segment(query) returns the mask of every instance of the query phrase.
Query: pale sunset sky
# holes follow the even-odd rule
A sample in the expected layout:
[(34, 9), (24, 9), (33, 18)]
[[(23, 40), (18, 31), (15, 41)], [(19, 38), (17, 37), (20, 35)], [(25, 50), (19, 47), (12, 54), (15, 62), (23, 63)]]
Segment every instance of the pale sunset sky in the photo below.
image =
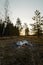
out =
[[(17, 17), (19, 17), (21, 21), (21, 23), (25, 23), (29, 24), (33, 22), (32, 17), (34, 16), (34, 12), (36, 9), (40, 11), (42, 16), (43, 14), (43, 0), (9, 0), (9, 7), (8, 12), (11, 20), (15, 25)], [(0, 0), (0, 18), (4, 17), (5, 13), (4, 12), (5, 10), (4, 9), (5, 5), (4, 7), (5, 3), (5, 0)]]

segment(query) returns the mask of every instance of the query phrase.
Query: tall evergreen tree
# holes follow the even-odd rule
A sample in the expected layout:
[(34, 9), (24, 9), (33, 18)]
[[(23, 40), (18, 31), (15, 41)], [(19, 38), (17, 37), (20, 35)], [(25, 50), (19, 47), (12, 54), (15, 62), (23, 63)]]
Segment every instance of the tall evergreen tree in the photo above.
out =
[(25, 22), (24, 26), (25, 24), (25, 36), (28, 36), (29, 34), (29, 29), (27, 24)]
[(35, 11), (35, 15), (32, 19), (36, 22), (32, 25), (34, 26), (33, 29), (33, 30), (37, 32), (35, 34), (39, 36), (42, 34), (42, 30), (41, 26), (42, 24), (41, 20), (42, 18), (40, 14), (42, 14), (37, 10)]
[(19, 32), (19, 36), (22, 29), (22, 25), (21, 22), (19, 18), (17, 18), (16, 25), (14, 25), (18, 28)]

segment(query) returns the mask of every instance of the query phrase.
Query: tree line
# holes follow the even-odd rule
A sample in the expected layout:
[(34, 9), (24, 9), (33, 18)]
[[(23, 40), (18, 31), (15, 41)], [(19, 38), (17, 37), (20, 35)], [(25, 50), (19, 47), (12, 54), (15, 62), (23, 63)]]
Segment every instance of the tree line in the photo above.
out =
[[(13, 22), (12, 24), (8, 15), (7, 19), (7, 23), (5, 19), (5, 21), (0, 20), (0, 36), (20, 36), (20, 32), (22, 31), (23, 27), (21, 22), (19, 18), (18, 17), (15, 25), (14, 27)], [(32, 19), (36, 22), (33, 24), (31, 24), (32, 28), (32, 32), (33, 31), (35, 32), (34, 36), (35, 35), (39, 36), (43, 34), (42, 32), (43, 32), (41, 25), (42, 27), (43, 25), (43, 16), (41, 16), (41, 14), (37, 9), (35, 12), (35, 17), (34, 15)], [(24, 24), (25, 26), (25, 36), (28, 36), (29, 34), (29, 29), (26, 23)]]

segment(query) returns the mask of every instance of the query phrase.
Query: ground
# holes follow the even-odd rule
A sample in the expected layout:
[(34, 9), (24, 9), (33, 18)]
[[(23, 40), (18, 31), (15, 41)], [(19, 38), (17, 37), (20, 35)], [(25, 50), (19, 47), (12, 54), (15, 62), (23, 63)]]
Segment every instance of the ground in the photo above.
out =
[[(13, 37), (0, 37), (0, 65), (43, 65), (43, 36), (38, 37), (36, 36), (18, 36), (20, 37), (16, 36), (11, 36)], [(16, 42), (20, 40), (26, 40), (30, 41), (33, 45), (33, 46), (30, 50), (29, 47), (21, 48), (23, 47), (19, 48), (14, 48), (13, 45), (15, 45)]]

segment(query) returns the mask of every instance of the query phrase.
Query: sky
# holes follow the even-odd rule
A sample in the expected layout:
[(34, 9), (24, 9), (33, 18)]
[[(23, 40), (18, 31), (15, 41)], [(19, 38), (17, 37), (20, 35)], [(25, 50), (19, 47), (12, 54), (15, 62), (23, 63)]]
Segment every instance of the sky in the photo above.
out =
[[(15, 24), (18, 17), (20, 18), (22, 24), (25, 23), (27, 23), (29, 25), (31, 23), (33, 23), (32, 17), (34, 16), (34, 12), (36, 9), (40, 11), (42, 16), (43, 14), (43, 0), (9, 0), (9, 6), (8, 11), (10, 19), (12, 22), (13, 23)], [(5, 0), (0, 0), (0, 18), (4, 17), (5, 13), (5, 8), (4, 10), (5, 6)]]

